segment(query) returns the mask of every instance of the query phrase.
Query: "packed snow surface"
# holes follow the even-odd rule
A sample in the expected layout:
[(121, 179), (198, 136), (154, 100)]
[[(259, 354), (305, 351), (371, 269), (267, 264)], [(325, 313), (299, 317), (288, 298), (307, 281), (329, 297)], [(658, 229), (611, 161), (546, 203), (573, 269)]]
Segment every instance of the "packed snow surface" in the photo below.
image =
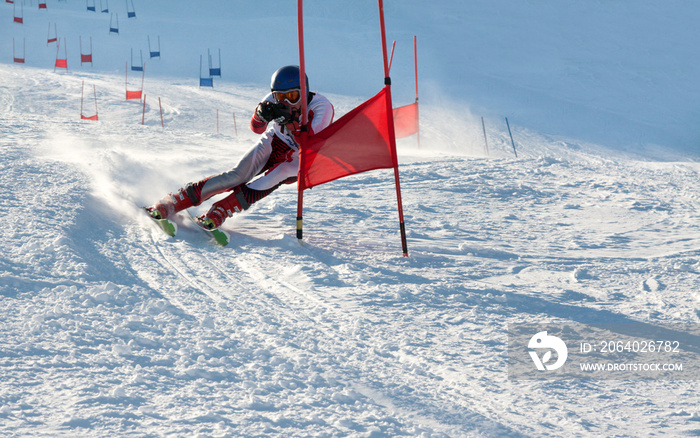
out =
[[(50, 1), (42, 11), (35, 0), (0, 4), (0, 201), (5, 219), (0, 236), (0, 435), (4, 436), (252, 436), (479, 437), (560, 436), (700, 436), (700, 390), (696, 380), (607, 380), (523, 381), (507, 379), (507, 324), (551, 322), (637, 322), (650, 326), (699, 323), (700, 251), (697, 82), (700, 66), (694, 47), (700, 6), (691, 1), (561, 1), (386, 1), (387, 38), (398, 41), (392, 71), (395, 106), (413, 102), (413, 34), (418, 37), (422, 135), (399, 140), (400, 175), (410, 257), (402, 257), (392, 171), (386, 170), (351, 176), (305, 192), (303, 244), (295, 238), (297, 191), (290, 184), (224, 223), (233, 243), (219, 248), (181, 216), (177, 238), (167, 238), (139, 209), (188, 182), (228, 169), (258, 138), (247, 127), (254, 107), (267, 91), (269, 75), (281, 65), (298, 63), (295, 2), (147, 1), (97, 3), (93, 13), (80, 1)], [(384, 85), (376, 3), (317, 0), (305, 2), (307, 56), (311, 85), (331, 98), (340, 117)], [(145, 101), (125, 101), (125, 65), (129, 65), (146, 60)], [(199, 88), (199, 59), (218, 65), (220, 48), (222, 73), (211, 88)], [(99, 122), (80, 120), (82, 84), (85, 116), (93, 115), (96, 90)], [(68, 49), (45, 42), (55, 24)], [(127, 89), (140, 89), (140, 72), (128, 71)], [(149, 58), (148, 36), (153, 47), (160, 36), (161, 58)], [(91, 37), (94, 64), (80, 64), (80, 52), (87, 53)], [(56, 54), (67, 54), (68, 70), (54, 69)], [(25, 64), (12, 63), (12, 42), (26, 60)], [(109, 32), (111, 14), (118, 15), (119, 35)], [(503, 118), (510, 121), (517, 157)], [(24, 24), (12, 23), (22, 13)]]

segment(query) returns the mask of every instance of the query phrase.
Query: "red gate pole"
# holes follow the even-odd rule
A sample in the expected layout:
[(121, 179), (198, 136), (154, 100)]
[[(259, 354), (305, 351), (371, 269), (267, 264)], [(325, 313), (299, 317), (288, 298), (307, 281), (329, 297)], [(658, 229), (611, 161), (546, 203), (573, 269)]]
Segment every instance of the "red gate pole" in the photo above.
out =
[(96, 111), (95, 109), (95, 114), (96, 120), (99, 120), (97, 103), (96, 94), (96, 87), (93, 83), (94, 98), (95, 104)]
[(393, 63), (393, 58), (395, 49), (396, 41), (394, 40), (392, 44), (391, 57), (390, 55), (389, 64), (389, 72)]
[(416, 121), (417, 147), (420, 148), (420, 135), (419, 112), (419, 108), (418, 101), (419, 103), (418, 80), (418, 72), (417, 49), (417, 38), (418, 37), (414, 36), (414, 59), (415, 81), (415, 87), (416, 97), (415, 101), (416, 105)]
[(382, 52), (384, 61), (385, 83), (385, 87), (387, 91), (386, 110), (390, 137), (391, 153), (394, 171), (400, 228), (402, 248), (404, 257), (408, 257), (407, 243), (401, 196), (397, 154), (396, 149), (396, 142), (391, 93), (391, 82), (389, 74), (389, 65), (387, 53), (386, 35), (385, 26), (383, 0), (378, 0), (380, 20), (382, 45)]
[(145, 61), (142, 65), (142, 78), (141, 91), (143, 94), (144, 89), (145, 73)]
[(57, 50), (55, 62), (54, 68), (54, 72), (55, 72), (57, 67), (56, 66), (57, 60), (58, 62), (58, 57), (60, 45), (60, 38), (57, 42)]
[(300, 71), (300, 88), (302, 105), (300, 135), (298, 139), (299, 149), (298, 195), (298, 201), (296, 227), (297, 240), (301, 241), (303, 237), (303, 198), (304, 184), (301, 171), (304, 167), (305, 161), (305, 155), (304, 148), (308, 134), (307, 127), (308, 122), (307, 107), (308, 101), (306, 97), (308, 92), (306, 88), (305, 73), (304, 39), (303, 28), (303, 0), (297, 0), (298, 30), (299, 57)]
[(143, 126), (145, 122), (145, 118), (146, 100), (146, 96), (147, 95), (143, 94), (143, 102), (142, 119), (142, 124)]
[(81, 84), (81, 107), (80, 111), (81, 119), (83, 118), (83, 104), (84, 86), (84, 79)]

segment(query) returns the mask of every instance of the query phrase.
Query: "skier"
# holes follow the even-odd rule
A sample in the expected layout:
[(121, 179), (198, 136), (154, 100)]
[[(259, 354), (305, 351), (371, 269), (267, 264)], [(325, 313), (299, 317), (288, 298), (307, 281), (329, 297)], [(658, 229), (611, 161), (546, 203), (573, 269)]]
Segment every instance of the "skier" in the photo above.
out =
[[(302, 105), (299, 66), (286, 66), (277, 70), (271, 77), (271, 91), (257, 106), (251, 121), (251, 129), (258, 134), (262, 134), (258, 142), (242, 158), (237, 165), (227, 172), (205, 178), (198, 182), (188, 184), (174, 193), (168, 195), (147, 209), (154, 219), (166, 219), (180, 211), (198, 205), (215, 195), (227, 192), (231, 194), (213, 204), (207, 213), (197, 218), (197, 222), (204, 228), (212, 230), (218, 228), (226, 219), (236, 213), (247, 209), (254, 203), (268, 195), (283, 184), (291, 184), (297, 181), (299, 162), (299, 146), (296, 139), (300, 132), (301, 110)], [(334, 116), (334, 108), (328, 99), (320, 94), (308, 91), (308, 75), (306, 79), (308, 131), (310, 135), (321, 131), (331, 124)], [(265, 175), (253, 180), (259, 174)]]

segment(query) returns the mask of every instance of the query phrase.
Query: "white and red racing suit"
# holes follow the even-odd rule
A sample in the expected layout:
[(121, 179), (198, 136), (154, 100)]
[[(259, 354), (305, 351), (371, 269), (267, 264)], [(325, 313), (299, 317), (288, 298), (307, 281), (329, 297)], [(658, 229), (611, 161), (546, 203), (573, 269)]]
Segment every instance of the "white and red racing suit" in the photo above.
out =
[[(232, 194), (214, 204), (207, 215), (217, 209), (228, 216), (235, 212), (247, 209), (252, 204), (263, 198), (283, 184), (296, 183), (299, 166), (299, 146), (295, 138), (299, 135), (299, 122), (293, 122), (283, 125), (275, 121), (266, 122), (255, 113), (251, 120), (251, 129), (261, 135), (259, 141), (249, 150), (233, 168), (225, 172), (211, 176), (195, 183), (188, 184), (177, 192), (166, 197), (154, 206), (161, 212), (163, 217), (167, 217), (178, 211), (197, 205), (215, 195), (230, 191)], [(308, 113), (308, 130), (310, 135), (320, 132), (332, 123), (335, 109), (327, 98), (317, 93), (310, 93), (307, 109)], [(276, 102), (271, 92), (265, 97), (264, 101)]]
[[(262, 135), (258, 143), (245, 154), (236, 166), (227, 172), (209, 178), (202, 187), (201, 200), (206, 199), (217, 193), (231, 190), (238, 186), (243, 185), (244, 195), (248, 191), (255, 191), (249, 195), (261, 197), (248, 199), (248, 203), (252, 203), (264, 197), (283, 183), (292, 183), (296, 181), (299, 165), (299, 147), (295, 137), (299, 134), (297, 122), (281, 126), (277, 121), (266, 122), (260, 119), (258, 115), (254, 113), (251, 122), (251, 129), (255, 132)], [(317, 93), (313, 93), (307, 107), (309, 134), (320, 132), (332, 123), (334, 115), (334, 108), (327, 98)], [(274, 98), (270, 92), (263, 101), (275, 102)], [(262, 173), (264, 175), (252, 181), (254, 177)]]

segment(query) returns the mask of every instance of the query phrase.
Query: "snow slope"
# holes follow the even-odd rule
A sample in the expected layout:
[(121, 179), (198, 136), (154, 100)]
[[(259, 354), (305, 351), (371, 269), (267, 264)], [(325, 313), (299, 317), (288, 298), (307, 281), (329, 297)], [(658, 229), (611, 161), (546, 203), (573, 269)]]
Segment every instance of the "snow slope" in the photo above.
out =
[[(681, 130), (680, 97), (657, 109), (680, 122), (660, 128), (645, 118), (652, 103), (625, 101), (621, 85), (629, 58), (606, 50), (606, 33), (571, 53), (576, 62), (594, 51), (601, 57), (585, 61), (602, 75), (601, 86), (622, 94), (577, 101), (562, 91), (571, 80), (583, 88), (586, 68), (564, 80), (552, 74), (547, 94), (542, 91), (546, 71), (525, 70), (493, 55), (486, 69), (465, 61), (451, 64), (462, 72), (508, 71), (499, 81), (521, 89), (514, 97), (497, 86), (481, 88), (466, 80), (461, 90), (466, 99), (446, 110), (445, 100), (427, 98), (421, 109), (421, 149), (411, 137), (400, 142), (401, 175), (410, 257), (401, 257), (392, 172), (378, 171), (346, 178), (308, 191), (305, 196), (305, 242), (301, 246), (293, 235), (297, 191), (287, 186), (224, 224), (234, 237), (228, 248), (217, 248), (183, 219), (177, 239), (166, 238), (137, 209), (184, 183), (227, 168), (256, 140), (246, 124), (274, 68), (295, 61), (294, 7), (236, 2), (167, 2), (178, 7), (165, 11), (163, 2), (135, 2), (137, 19), (127, 20), (125, 5), (110, 4), (120, 15), (120, 36), (107, 34), (108, 14), (88, 13), (81, 2), (49, 2), (48, 12), (26, 2), (24, 26), (11, 23), (12, 5), (0, 3), (0, 47), (13, 37), (27, 39), (27, 65), (0, 63), (0, 201), (6, 219), (0, 242), (0, 433), (5, 436), (694, 436), (700, 434), (697, 381), (508, 381), (506, 324), (545, 321), (671, 323), (699, 323), (700, 232), (697, 219), (700, 166), (684, 142), (629, 141), (640, 125), (647, 134), (671, 131), (680, 139), (692, 137), (692, 130)], [(500, 2), (451, 3), (453, 19), (440, 4), (416, 19), (420, 2), (388, 3), (389, 38), (401, 37), (393, 67), (398, 105), (411, 100), (409, 34), (425, 40), (427, 96), (453, 95), (457, 90), (440, 71), (438, 34), (531, 35), (513, 53), (531, 60), (539, 54), (533, 43), (566, 28), (553, 17), (578, 2)], [(340, 115), (382, 87), (375, 3), (359, 1), (335, 19), (338, 2), (309, 2), (309, 58), (313, 88), (328, 91)], [(141, 124), (142, 103), (124, 100), (123, 66), (132, 48), (142, 47), (147, 34), (162, 36), (164, 58), (147, 62), (145, 124)], [(664, 14), (661, 44), (686, 31), (668, 35), (674, 17), (691, 17), (699, 8), (624, 1), (609, 6), (609, 28), (635, 4), (633, 27)], [(198, 55), (222, 45), (224, 76), (211, 90), (197, 87)], [(566, 116), (574, 126), (634, 104), (636, 111), (585, 134), (548, 116), (562, 108), (552, 102), (573, 102)], [(55, 46), (45, 46), (44, 30), (54, 19), (69, 37), (69, 72), (52, 72)], [(100, 122), (79, 121), (81, 82), (97, 90)], [(79, 66), (74, 40), (79, 35), (93, 35), (95, 66)], [(544, 24), (533, 35), (513, 26), (536, 5)], [(512, 126), (519, 151), (516, 159), (501, 117), (512, 107), (520, 116)], [(589, 24), (603, 3), (591, 1), (577, 16)], [(667, 58), (639, 70), (644, 78), (656, 78)], [(479, 108), (485, 108), (490, 154), (485, 155)], [(352, 46), (326, 64), (311, 54), (332, 55), (337, 44)], [(460, 50), (479, 50), (473, 39), (452, 39)], [(617, 136), (621, 147), (594, 141), (608, 131)], [(157, 97), (163, 102), (165, 129), (161, 128)], [(254, 62), (263, 42), (269, 58)], [(363, 52), (377, 65), (358, 66)], [(502, 48), (492, 40), (481, 40), (491, 52)], [(673, 51), (690, 50), (691, 43), (672, 47)], [(605, 56), (619, 61), (611, 72)]]

